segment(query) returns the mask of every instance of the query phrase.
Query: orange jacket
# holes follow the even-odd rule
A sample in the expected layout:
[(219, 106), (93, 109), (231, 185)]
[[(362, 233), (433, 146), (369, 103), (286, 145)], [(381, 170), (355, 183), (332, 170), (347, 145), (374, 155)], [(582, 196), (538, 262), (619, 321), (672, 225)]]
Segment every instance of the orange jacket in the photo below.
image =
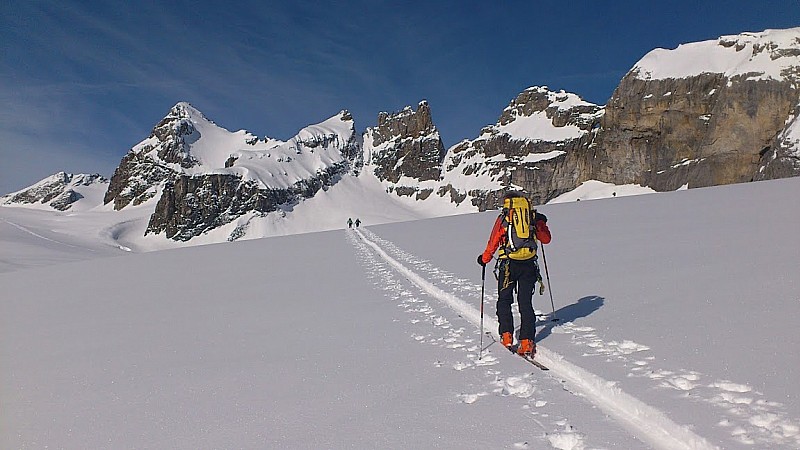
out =
[[(507, 238), (507, 231), (505, 226), (503, 226), (503, 215), (500, 215), (496, 220), (486, 247), (482, 255), (482, 260), (484, 264), (488, 264), (491, 260), (495, 251), (503, 244)], [(543, 244), (547, 244), (551, 242), (551, 235), (546, 223), (547, 219), (544, 215), (537, 212), (534, 219), (534, 224), (536, 239)]]

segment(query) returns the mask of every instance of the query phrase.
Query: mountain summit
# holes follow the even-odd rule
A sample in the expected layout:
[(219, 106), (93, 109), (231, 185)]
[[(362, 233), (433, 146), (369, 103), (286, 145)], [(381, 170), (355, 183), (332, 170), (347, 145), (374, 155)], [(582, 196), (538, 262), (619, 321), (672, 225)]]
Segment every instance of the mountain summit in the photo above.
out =
[(321, 123), (304, 128), (289, 141), (284, 142), (266, 137), (260, 138), (245, 131), (231, 132), (216, 125), (188, 103), (180, 102), (154, 128), (150, 136), (132, 148), (123, 159), (113, 176), (104, 200), (118, 210), (159, 197), (146, 232), (158, 234), (164, 231), (169, 239), (186, 240), (224, 224), (248, 212), (266, 213), (277, 210), (280, 206), (311, 197), (320, 189), (331, 184), (336, 176), (356, 170), (360, 163), (360, 147), (352, 118), (346, 110)]

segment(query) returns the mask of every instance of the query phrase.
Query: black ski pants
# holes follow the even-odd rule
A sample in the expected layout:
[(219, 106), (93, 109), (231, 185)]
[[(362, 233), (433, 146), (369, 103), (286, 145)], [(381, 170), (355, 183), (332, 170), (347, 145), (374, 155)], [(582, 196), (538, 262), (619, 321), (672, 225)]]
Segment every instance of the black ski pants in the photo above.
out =
[(535, 258), (524, 261), (505, 259), (501, 260), (498, 269), (498, 290), (497, 315), (499, 323), (499, 333), (509, 332), (514, 333), (514, 319), (512, 313), (512, 304), (514, 300), (514, 291), (517, 290), (517, 301), (521, 319), (519, 339), (534, 339), (536, 318), (532, 303), (532, 298), (536, 283), (540, 278), (539, 269)]

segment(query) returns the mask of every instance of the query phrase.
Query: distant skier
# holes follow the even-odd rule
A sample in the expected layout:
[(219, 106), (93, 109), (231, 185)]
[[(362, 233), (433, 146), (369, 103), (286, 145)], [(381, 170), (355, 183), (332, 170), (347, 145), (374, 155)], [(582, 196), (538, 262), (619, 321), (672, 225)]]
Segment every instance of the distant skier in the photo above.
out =
[(355, 221), (355, 227), (357, 228), (359, 227), (361, 222), (359, 218), (358, 217)]
[(347, 224), (348, 226), (348, 228), (352, 228), (353, 224), (353, 222), (352, 218), (348, 218)]
[(534, 341), (536, 317), (532, 304), (532, 298), (536, 282), (541, 280), (536, 254), (537, 240), (544, 244), (551, 242), (551, 235), (546, 223), (548, 217), (531, 209), (529, 200), (517, 192), (509, 192), (504, 196), (502, 212), (496, 220), (484, 252), (477, 257), (478, 265), (484, 266), (490, 262), (494, 252), (498, 250), (498, 261), (495, 268), (498, 286), (497, 314), (502, 346), (512, 349), (514, 325), (511, 307), (514, 300), (514, 290), (517, 289), (517, 301), (521, 317), (517, 354), (533, 356), (536, 350)]

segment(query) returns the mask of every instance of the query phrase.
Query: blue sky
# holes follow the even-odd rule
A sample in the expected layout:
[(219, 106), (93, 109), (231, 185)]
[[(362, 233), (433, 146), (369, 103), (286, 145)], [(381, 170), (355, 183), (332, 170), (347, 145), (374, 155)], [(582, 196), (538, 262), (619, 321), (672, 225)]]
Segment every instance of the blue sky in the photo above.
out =
[(0, 1), (0, 194), (17, 190), (59, 170), (111, 174), (124, 154), (147, 135), (175, 102), (188, 101), (220, 125), (231, 130), (246, 129), (254, 133), (287, 140), (305, 125), (320, 122), (344, 109), (351, 110), (359, 130), (375, 125), (379, 111), (397, 111), (426, 98), (446, 146), (476, 137), (483, 126), (494, 123), (507, 103), (528, 86), (543, 85), (576, 93), (589, 101), (604, 105), (623, 75), (648, 51), (740, 32), (800, 26), (800, 0), (738, 1), (409, 1), (285, 2), (131, 1)]

